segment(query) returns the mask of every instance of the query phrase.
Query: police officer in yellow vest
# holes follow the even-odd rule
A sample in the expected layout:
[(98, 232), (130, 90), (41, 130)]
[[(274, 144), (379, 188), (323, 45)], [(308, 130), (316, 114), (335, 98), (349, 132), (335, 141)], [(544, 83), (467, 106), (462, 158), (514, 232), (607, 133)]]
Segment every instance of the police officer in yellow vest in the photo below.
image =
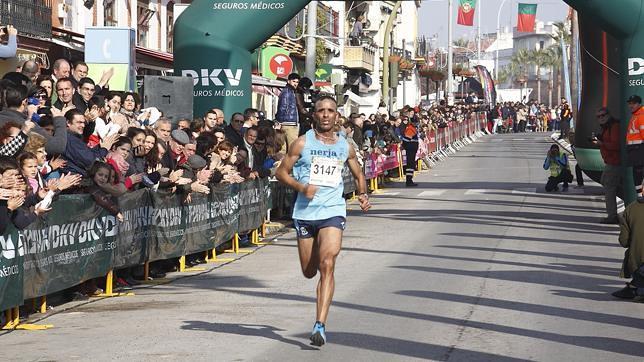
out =
[(550, 170), (550, 174), (551, 174), (545, 187), (547, 192), (558, 191), (558, 184), (563, 183), (562, 191), (568, 191), (568, 184), (573, 181), (573, 177), (571, 173), (567, 156), (565, 152), (560, 151), (559, 145), (552, 145), (544, 162), (543, 168), (546, 170)]

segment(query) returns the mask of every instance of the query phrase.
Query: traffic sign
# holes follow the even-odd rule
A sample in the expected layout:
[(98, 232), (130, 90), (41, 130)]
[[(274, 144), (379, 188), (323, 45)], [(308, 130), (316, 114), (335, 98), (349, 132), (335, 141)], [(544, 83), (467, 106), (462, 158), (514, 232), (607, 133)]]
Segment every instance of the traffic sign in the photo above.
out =
[(270, 59), (269, 63), (270, 71), (274, 74), (279, 78), (285, 78), (292, 72), (293, 66), (293, 62), (290, 57), (284, 54), (276, 54)]

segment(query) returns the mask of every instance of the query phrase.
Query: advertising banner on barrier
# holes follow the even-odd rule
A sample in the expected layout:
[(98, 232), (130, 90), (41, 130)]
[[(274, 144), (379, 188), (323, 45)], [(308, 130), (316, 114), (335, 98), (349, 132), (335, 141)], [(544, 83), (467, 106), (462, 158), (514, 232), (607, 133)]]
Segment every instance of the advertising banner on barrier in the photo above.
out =
[(183, 239), (185, 227), (183, 207), (180, 199), (173, 194), (169, 194), (158, 192), (150, 193), (154, 210), (154, 214), (151, 226), (151, 232), (152, 236), (149, 240), (148, 247), (148, 251), (149, 261), (153, 261), (178, 257), (184, 255), (184, 246)]
[(238, 220), (238, 230), (241, 232), (245, 232), (260, 227), (263, 221), (263, 217), (262, 210), (263, 206), (262, 197), (263, 199), (261, 181), (256, 179), (239, 185), (238, 198), (239, 213)]
[(191, 202), (184, 206), (185, 222), (184, 238), (183, 240), (184, 248), (183, 253), (188, 254), (214, 248), (215, 244), (213, 238), (216, 233), (216, 228), (211, 228), (211, 221), (214, 217), (211, 213), (210, 200), (209, 195), (194, 193), (191, 196)]
[(21, 305), (23, 301), (23, 262), (24, 248), (22, 236), (12, 224), (9, 224), (4, 235), (0, 235), (0, 312), (13, 307)]
[(386, 156), (383, 161), (383, 169), (385, 170), (389, 170), (394, 169), (399, 167), (398, 149), (398, 145), (396, 144), (392, 144), (389, 148), (389, 152)]
[(182, 198), (177, 195), (139, 190), (119, 197), (119, 205), (125, 219), (122, 223), (117, 222), (116, 218), (97, 205), (89, 195), (64, 195), (55, 201), (50, 212), (19, 233), (12, 225), (5, 234), (0, 236), (0, 311), (21, 304), (24, 299), (50, 294), (79, 284), (84, 281), (106, 275), (109, 270), (138, 265), (146, 261), (167, 259), (213, 248), (231, 239), (237, 231), (248, 231), (260, 227), (264, 220), (265, 211), (269, 204), (266, 200), (268, 184), (268, 180), (255, 180), (235, 185), (221, 185), (212, 188), (210, 195), (192, 194), (190, 203), (182, 206)]
[(116, 237), (118, 230), (116, 218), (94, 203), (89, 195), (69, 195), (61, 197), (50, 212), (30, 225), (28, 229), (23, 230), (25, 254), (24, 259), (24, 273), (23, 290), (25, 299), (48, 294), (68, 288), (90, 279), (105, 275), (111, 269), (113, 252), (116, 247)]
[(343, 187), (344, 187), (343, 194), (347, 194), (352, 193), (357, 190), (356, 189), (356, 184), (355, 179), (348, 166), (347, 167), (346, 163), (342, 171)]
[(154, 211), (148, 190), (144, 189), (122, 195), (118, 200), (121, 212), (124, 216), (124, 222), (118, 224), (118, 233), (116, 237), (117, 247), (114, 251), (113, 262), (113, 269), (143, 264), (147, 257), (147, 242), (152, 239), (151, 230), (151, 225), (154, 215)]

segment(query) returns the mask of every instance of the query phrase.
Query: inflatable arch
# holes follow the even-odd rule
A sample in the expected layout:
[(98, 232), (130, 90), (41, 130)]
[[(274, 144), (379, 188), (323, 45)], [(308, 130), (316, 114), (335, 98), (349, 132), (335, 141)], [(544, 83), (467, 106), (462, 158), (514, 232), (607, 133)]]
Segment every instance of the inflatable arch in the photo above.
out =
[[(174, 60), (175, 74), (194, 77), (194, 112), (198, 115), (213, 107), (222, 108), (228, 116), (249, 106), (251, 102), (251, 53), (308, 4), (309, 0), (195, 0), (177, 19), (174, 30)], [(621, 0), (617, 2), (604, 0), (563, 0), (579, 12), (582, 48), (583, 76), (582, 106), (577, 121), (576, 143), (579, 165), (595, 179), (604, 167), (598, 150), (588, 142), (590, 134), (599, 130), (594, 116), (596, 109), (602, 106), (610, 107), (614, 115), (622, 120), (622, 131), (624, 140), (629, 117), (629, 113), (624, 100), (631, 94), (644, 95), (644, 19), (641, 15), (644, 5), (644, 0)], [(632, 175), (630, 169), (625, 169), (625, 200), (629, 203), (635, 199)], [(622, 159), (625, 159), (625, 148), (622, 144)], [(610, 69), (596, 61), (601, 59)]]

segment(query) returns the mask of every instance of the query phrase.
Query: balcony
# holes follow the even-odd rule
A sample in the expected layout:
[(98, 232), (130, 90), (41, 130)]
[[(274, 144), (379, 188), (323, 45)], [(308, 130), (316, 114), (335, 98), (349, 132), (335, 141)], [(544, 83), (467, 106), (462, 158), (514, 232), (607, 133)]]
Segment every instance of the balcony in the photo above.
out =
[(357, 69), (369, 72), (373, 72), (374, 66), (375, 53), (375, 49), (367, 46), (361, 45), (363, 46), (345, 46), (344, 59), (344, 66), (351, 69)]
[(52, 30), (52, 0), (0, 0), (0, 24), (5, 25), (10, 24), (17, 28), (19, 34), (39, 38), (51, 38)]

